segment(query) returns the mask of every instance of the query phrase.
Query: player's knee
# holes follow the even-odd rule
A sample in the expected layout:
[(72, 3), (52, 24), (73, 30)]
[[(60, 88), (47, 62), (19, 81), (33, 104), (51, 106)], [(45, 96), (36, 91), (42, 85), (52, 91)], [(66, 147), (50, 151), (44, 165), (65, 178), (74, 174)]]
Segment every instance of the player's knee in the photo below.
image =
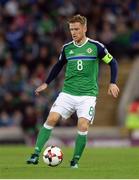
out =
[(80, 124), (78, 128), (80, 130), (78, 131), (84, 132), (88, 131), (88, 124), (87, 123), (83, 123), (81, 124)]
[(81, 126), (79, 130), (83, 132), (84, 132), (88, 131), (88, 127), (84, 125), (82, 126)]
[(47, 124), (51, 126), (55, 126), (56, 122), (57, 124), (57, 119), (54, 117), (48, 117), (46, 121)]
[(78, 123), (78, 130), (82, 132), (84, 132), (88, 131), (89, 126), (89, 122), (85, 119), (80, 119)]
[(55, 126), (59, 119), (59, 115), (55, 113), (50, 113), (46, 121), (46, 124), (51, 126)]

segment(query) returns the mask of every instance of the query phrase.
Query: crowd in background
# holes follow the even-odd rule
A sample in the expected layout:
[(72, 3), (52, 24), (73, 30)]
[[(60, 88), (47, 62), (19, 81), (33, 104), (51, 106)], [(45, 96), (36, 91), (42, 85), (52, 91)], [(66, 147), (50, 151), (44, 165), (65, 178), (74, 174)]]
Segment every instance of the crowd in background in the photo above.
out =
[[(138, 0), (75, 0), (24, 0), (1, 0), (0, 3), (0, 127), (11, 126), (22, 126), (24, 130), (36, 132), (45, 119), (53, 102), (61, 89), (64, 76), (63, 70), (56, 79), (52, 82), (46, 93), (42, 93), (42, 96), (35, 97), (34, 91), (47, 77), (52, 67), (57, 61), (62, 45), (71, 40), (66, 19), (75, 14), (80, 14), (86, 16), (88, 20), (88, 36), (93, 39), (104, 43), (109, 50), (118, 60), (122, 57), (130, 57), (131, 59), (139, 53), (139, 4)], [(75, 121), (64, 122), (60, 121), (58, 125), (74, 125)]]

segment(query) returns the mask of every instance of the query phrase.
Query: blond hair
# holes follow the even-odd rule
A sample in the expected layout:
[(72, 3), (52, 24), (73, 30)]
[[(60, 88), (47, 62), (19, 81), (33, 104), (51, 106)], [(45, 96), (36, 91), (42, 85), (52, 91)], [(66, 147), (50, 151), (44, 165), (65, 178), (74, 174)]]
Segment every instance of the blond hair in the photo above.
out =
[(68, 24), (73, 23), (79, 22), (80, 23), (83, 25), (87, 25), (87, 21), (86, 17), (82, 16), (79, 14), (78, 14), (74, 16), (70, 18), (69, 17)]

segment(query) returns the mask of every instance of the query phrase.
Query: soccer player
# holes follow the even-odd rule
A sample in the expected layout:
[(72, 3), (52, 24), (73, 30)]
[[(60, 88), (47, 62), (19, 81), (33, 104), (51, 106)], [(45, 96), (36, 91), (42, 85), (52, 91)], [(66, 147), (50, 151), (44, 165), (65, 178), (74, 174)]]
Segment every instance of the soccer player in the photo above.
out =
[(51, 71), (46, 81), (42, 84), (35, 90), (35, 94), (38, 95), (43, 91), (47, 89), (49, 84), (55, 79), (65, 64), (66, 66), (66, 71), (64, 83), (62, 91), (57, 98), (52, 107), (46, 121), (40, 131), (38, 135), (36, 143), (34, 152), (31, 156), (27, 161), (28, 164), (38, 164), (39, 155), (44, 145), (48, 140), (51, 134), (52, 129), (60, 118), (61, 117), (65, 119), (71, 116), (72, 113), (76, 112), (78, 117), (77, 130), (78, 128), (73, 157), (69, 165), (73, 168), (78, 168), (78, 163), (84, 150), (87, 140), (87, 136), (90, 123), (93, 121), (95, 112), (96, 98), (98, 94), (98, 79), (99, 61), (103, 60), (102, 61), (110, 66), (111, 74), (110, 83), (108, 89), (108, 94), (113, 96), (115, 98), (118, 96), (119, 90), (118, 86), (116, 85), (117, 73), (117, 61), (113, 57), (108, 51), (104, 45), (97, 41), (92, 40), (86, 36), (87, 28), (87, 19), (83, 16), (79, 15), (75, 15), (68, 21), (69, 27), (73, 41), (68, 43), (63, 46), (58, 62), (54, 66)]

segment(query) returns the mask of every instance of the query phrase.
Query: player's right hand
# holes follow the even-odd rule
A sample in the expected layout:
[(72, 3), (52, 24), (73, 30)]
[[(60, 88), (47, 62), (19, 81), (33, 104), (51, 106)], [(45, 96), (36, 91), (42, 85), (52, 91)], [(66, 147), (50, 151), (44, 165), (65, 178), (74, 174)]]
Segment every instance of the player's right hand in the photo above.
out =
[(44, 83), (38, 87), (35, 91), (35, 95), (39, 95), (40, 92), (45, 90), (48, 86), (46, 83)]

